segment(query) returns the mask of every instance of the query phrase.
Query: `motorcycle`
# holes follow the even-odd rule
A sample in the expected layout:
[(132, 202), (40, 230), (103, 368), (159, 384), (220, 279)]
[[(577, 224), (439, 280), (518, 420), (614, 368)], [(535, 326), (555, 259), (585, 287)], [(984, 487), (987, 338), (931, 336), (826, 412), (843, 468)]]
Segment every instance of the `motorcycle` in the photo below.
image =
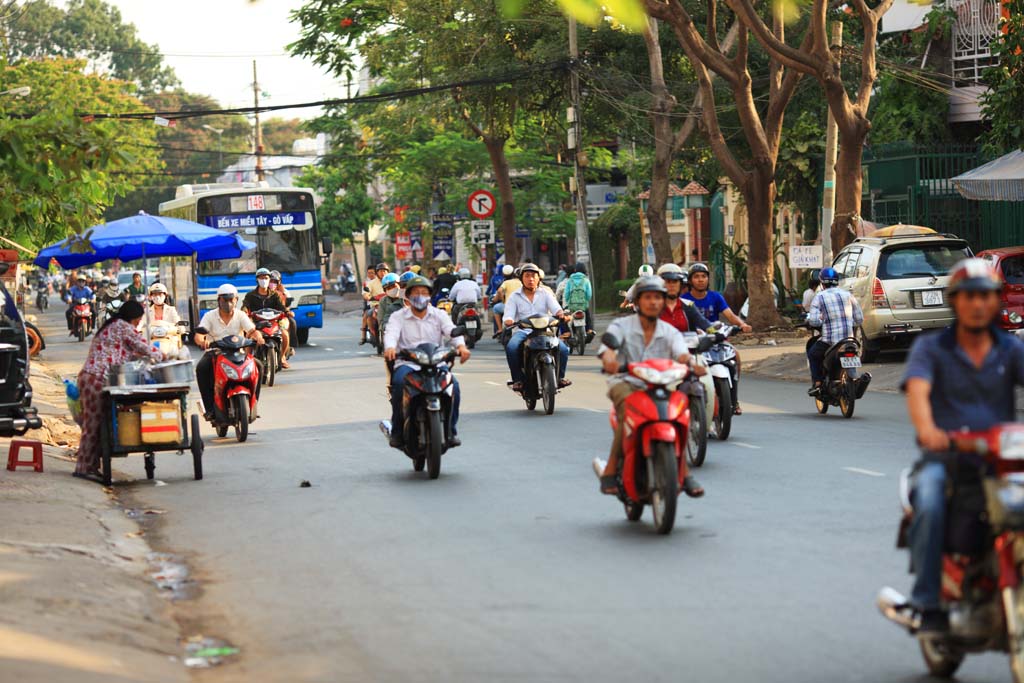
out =
[(703, 353), (703, 359), (713, 380), (715, 401), (709, 413), (712, 417), (712, 421), (716, 438), (721, 441), (727, 440), (731, 431), (731, 423), (733, 415), (732, 387), (738, 380), (736, 350), (726, 340), (737, 328), (723, 325), (709, 328), (708, 333), (716, 336), (717, 342)]
[(556, 333), (560, 321), (556, 318), (535, 314), (516, 323), (516, 328), (530, 332), (522, 346), (524, 380), (521, 395), (526, 404), (527, 409), (531, 411), (535, 409), (538, 399), (542, 400), (545, 414), (550, 415), (555, 411), (555, 396), (558, 392), (559, 339)]
[[(699, 376), (695, 373), (689, 373), (680, 387), (689, 398), (690, 418), (687, 445), (687, 460), (693, 467), (701, 467), (706, 459), (707, 447), (711, 424), (717, 403), (715, 380), (709, 369)], [(688, 348), (697, 365), (707, 368), (705, 357), (707, 351), (725, 339), (722, 335), (714, 333), (702, 335), (695, 332), (684, 332), (683, 336), (686, 341)]]
[[(856, 400), (862, 398), (872, 378), (871, 374), (866, 372), (858, 377), (858, 369), (862, 366), (860, 354), (861, 349), (860, 344), (855, 338), (850, 337), (833, 344), (826, 353), (823, 362), (825, 378), (818, 393), (814, 397), (816, 408), (819, 414), (826, 414), (830, 406), (838, 406), (844, 418), (852, 418)], [(820, 330), (812, 335), (805, 346), (808, 351), (820, 339)]]
[(377, 321), (377, 313), (379, 306), (379, 301), (375, 300), (368, 301), (371, 310), (370, 315), (371, 322), (369, 326), (363, 333), (365, 341), (373, 346), (377, 355), (380, 355), (383, 351), (383, 334), (380, 329), (381, 327)]
[(475, 304), (467, 304), (460, 307), (455, 324), (466, 329), (465, 340), (468, 348), (473, 349), (475, 345), (481, 338), (483, 334), (483, 320)]
[[(413, 462), (414, 471), (419, 472), (426, 468), (430, 480), (440, 477), (441, 457), (446, 451), (451, 429), (451, 418), (454, 396), (453, 374), (450, 365), (458, 353), (452, 348), (428, 343), (423, 343), (414, 348), (400, 351), (399, 357), (416, 365), (420, 368), (406, 376), (402, 402), (404, 425), (392, 425), (390, 420), (381, 420), (380, 429), (389, 439), (393, 429), (399, 428), (403, 430), (405, 444), (404, 452)], [(465, 330), (457, 326), (451, 332), (452, 337), (463, 335)]]
[(92, 333), (93, 317), (93, 311), (89, 299), (83, 297), (77, 299), (73, 302), (72, 321), (72, 329), (74, 336), (77, 336), (79, 342), (83, 342), (88, 335)]
[[(949, 434), (953, 450), (970, 455), (949, 463), (947, 469), (956, 494), (947, 513), (947, 545), (943, 560), (942, 601), (949, 611), (949, 634), (920, 638), (920, 650), (931, 675), (948, 678), (954, 674), (967, 654), (996, 650), (1009, 653), (1012, 679), (1017, 683), (1024, 683), (1024, 505), (1024, 425), (1008, 423), (980, 432), (954, 432)], [(892, 587), (884, 587), (878, 595), (877, 606), (884, 616), (914, 635), (920, 623), (907, 599)], [(900, 496), (904, 514), (898, 538), (898, 547), (907, 547), (907, 532), (912, 514), (910, 473), (908, 469), (901, 475)]]
[[(667, 359), (650, 359), (645, 361), (630, 363), (622, 369), (646, 384), (646, 390), (632, 393), (625, 401), (627, 428), (620, 460), (619, 500), (623, 503), (627, 520), (638, 521), (642, 516), (646, 504), (651, 505), (655, 528), (658, 534), (669, 534), (673, 530), (678, 499), (687, 470), (685, 452), (692, 418), (690, 397), (676, 387), (690, 375), (688, 366)], [(622, 340), (611, 333), (605, 333), (600, 340), (607, 347), (614, 350), (621, 346)], [(611, 428), (615, 430), (619, 419), (613, 406), (610, 412)]]
[(586, 329), (586, 315), (584, 310), (570, 311), (569, 337), (566, 341), (570, 351), (570, 355), (574, 351), (581, 356), (585, 354), (586, 347), (590, 340), (589, 336)]
[(186, 360), (190, 357), (182, 342), (182, 336), (188, 327), (187, 321), (182, 320), (173, 325), (163, 321), (153, 321), (149, 327), (150, 338), (153, 344), (163, 353), (165, 358), (171, 359)]
[[(233, 335), (213, 342), (210, 347), (217, 352), (214, 362), (214, 392), (215, 404), (213, 408), (214, 418), (212, 422), (218, 437), (224, 437), (229, 427), (234, 427), (237, 442), (246, 442), (249, 426), (258, 417), (256, 391), (260, 381), (260, 373), (255, 358), (246, 350), (257, 343), (250, 339)], [(201, 334), (208, 334), (206, 328), (198, 327), (194, 330)]]
[(48, 294), (48, 289), (46, 285), (41, 285), (37, 287), (36, 302), (37, 311), (43, 312), (48, 309), (48, 303), (49, 299)]
[(256, 328), (264, 336), (265, 344), (257, 347), (255, 353), (263, 365), (264, 372), (261, 378), (264, 384), (268, 386), (274, 386), (276, 375), (281, 366), (283, 347), (283, 332), (280, 322), (288, 318), (287, 313), (273, 309), (266, 308), (255, 311), (251, 314)]

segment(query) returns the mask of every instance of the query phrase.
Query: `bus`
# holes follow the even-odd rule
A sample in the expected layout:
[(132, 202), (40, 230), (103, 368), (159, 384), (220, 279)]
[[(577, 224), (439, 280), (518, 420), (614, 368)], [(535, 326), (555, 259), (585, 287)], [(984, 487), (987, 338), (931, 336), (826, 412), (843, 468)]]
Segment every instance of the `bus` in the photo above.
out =
[(189, 325), (194, 329), (205, 312), (216, 308), (216, 290), (227, 282), (235, 285), (241, 295), (255, 287), (255, 273), (260, 267), (281, 271), (283, 284), (291, 298), (296, 324), (296, 338), (299, 344), (307, 344), (310, 328), (322, 328), (324, 303), (321, 274), (322, 263), (332, 250), (330, 239), (319, 240), (312, 189), (271, 187), (266, 182), (250, 183), (179, 185), (175, 199), (159, 204), (160, 215), (184, 219), (227, 231), (236, 231), (245, 239), (256, 244), (256, 248), (244, 252), (240, 258), (193, 263), (182, 273), (181, 262), (168, 259), (171, 271), (164, 284), (174, 285), (175, 301), (187, 305)]

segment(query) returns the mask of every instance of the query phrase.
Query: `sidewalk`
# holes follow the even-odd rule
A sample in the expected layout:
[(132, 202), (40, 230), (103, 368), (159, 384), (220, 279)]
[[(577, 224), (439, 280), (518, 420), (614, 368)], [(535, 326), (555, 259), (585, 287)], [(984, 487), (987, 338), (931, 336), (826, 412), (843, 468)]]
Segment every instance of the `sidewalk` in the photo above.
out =
[[(741, 359), (743, 374), (780, 380), (798, 382), (810, 386), (810, 378), (807, 364), (805, 339), (785, 339), (763, 338), (756, 341), (738, 337), (733, 340)], [(868, 391), (898, 392), (900, 383), (905, 367), (905, 356), (900, 353), (882, 354), (883, 362), (864, 364), (863, 370), (871, 373), (873, 377)]]
[[(189, 678), (179, 657), (182, 652), (177, 625), (171, 615), (171, 603), (161, 597), (155, 584), (148, 576), (150, 551), (137, 525), (118, 504), (115, 495), (95, 483), (72, 478), (74, 450), (54, 444), (76, 444), (79, 430), (61, 417), (66, 412), (62, 385), (48, 373), (45, 363), (34, 361), (31, 369), (35, 402), (44, 418), (45, 428), (28, 433), (25, 438), (44, 440), (44, 473), (36, 473), (29, 467), (10, 472), (0, 465), (0, 581), (0, 604), (4, 604), (0, 624), (0, 679), (8, 681), (88, 683), (94, 681), (185, 681)], [(9, 440), (0, 438), (0, 456), (6, 456)]]

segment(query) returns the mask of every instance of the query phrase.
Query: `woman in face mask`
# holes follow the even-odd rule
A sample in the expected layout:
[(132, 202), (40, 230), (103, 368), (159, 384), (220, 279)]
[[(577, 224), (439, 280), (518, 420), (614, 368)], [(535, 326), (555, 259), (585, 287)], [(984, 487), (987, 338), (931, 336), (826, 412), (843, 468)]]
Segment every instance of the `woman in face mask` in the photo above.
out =
[[(162, 283), (155, 283), (149, 289), (149, 303), (146, 312), (150, 326), (157, 322), (162, 322), (167, 325), (175, 325), (179, 322), (180, 317), (174, 306), (168, 303), (168, 290)], [(140, 322), (139, 330), (144, 330), (147, 322), (145, 318)]]

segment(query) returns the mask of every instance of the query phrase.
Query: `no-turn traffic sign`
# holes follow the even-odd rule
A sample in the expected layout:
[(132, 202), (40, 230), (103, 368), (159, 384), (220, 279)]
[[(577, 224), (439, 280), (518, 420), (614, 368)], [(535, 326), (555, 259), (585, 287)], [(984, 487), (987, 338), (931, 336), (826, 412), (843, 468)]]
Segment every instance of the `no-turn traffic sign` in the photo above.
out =
[(469, 212), (474, 218), (481, 219), (486, 219), (494, 214), (496, 206), (496, 201), (494, 195), (490, 192), (483, 189), (472, 192), (468, 199), (467, 205)]

